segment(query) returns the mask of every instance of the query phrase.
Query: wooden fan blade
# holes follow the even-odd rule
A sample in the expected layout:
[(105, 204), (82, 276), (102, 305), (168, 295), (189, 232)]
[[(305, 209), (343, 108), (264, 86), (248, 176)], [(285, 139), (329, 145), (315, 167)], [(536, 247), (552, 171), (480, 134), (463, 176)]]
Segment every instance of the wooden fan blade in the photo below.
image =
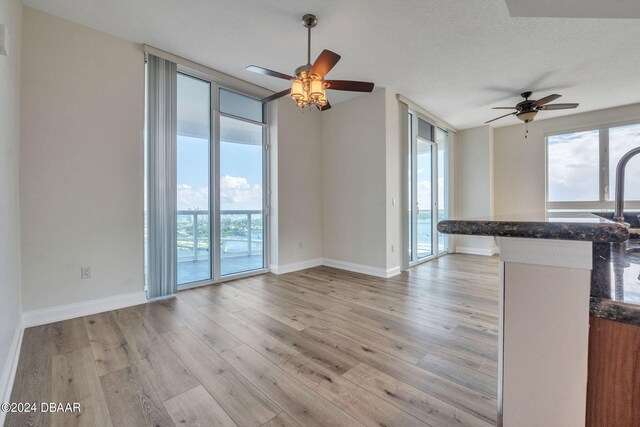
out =
[(329, 85), (328, 89), (335, 90), (349, 91), (360, 92), (371, 92), (374, 87), (374, 83), (358, 81), (338, 80), (325, 80)]
[(294, 77), (275, 71), (261, 67), (253, 65), (251, 65), (245, 68), (247, 69), (245, 70), (265, 75), (283, 79), (288, 80), (290, 80), (294, 78)]
[(515, 110), (518, 108), (514, 107), (494, 107), (491, 109), (510, 109)]
[(273, 100), (277, 99), (283, 96), (290, 94), (291, 90), (290, 88), (287, 89), (282, 91), (274, 94), (265, 98), (261, 99), (262, 102), (269, 102)]
[(316, 60), (309, 71), (309, 74), (313, 74), (317, 76), (321, 79), (336, 65), (339, 60), (340, 60), (341, 56), (331, 51), (325, 49), (321, 53)]
[(561, 97), (561, 95), (557, 94), (554, 94), (547, 96), (535, 101), (538, 106), (540, 106), (546, 104), (555, 100)]
[(572, 109), (578, 107), (579, 103), (560, 103), (558, 104), (552, 104), (540, 106), (537, 107), (538, 110), (553, 110)]
[(493, 119), (485, 122), (485, 124), (489, 123), (494, 121), (508, 116), (514, 115), (517, 113), (515, 112), (511, 113), (509, 113), (499, 117)]
[(327, 101), (327, 103), (319, 109), (322, 111), (323, 111), (327, 110), (331, 108), (331, 104)]

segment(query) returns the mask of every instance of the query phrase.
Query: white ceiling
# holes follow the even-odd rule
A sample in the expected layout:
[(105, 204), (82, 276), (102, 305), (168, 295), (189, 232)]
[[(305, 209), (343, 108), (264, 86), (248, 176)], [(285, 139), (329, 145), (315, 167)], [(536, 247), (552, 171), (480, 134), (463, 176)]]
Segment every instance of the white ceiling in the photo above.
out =
[[(328, 78), (370, 81), (404, 95), (458, 128), (474, 127), (498, 115), (489, 108), (498, 105), (516, 105), (521, 91), (533, 90), (535, 99), (554, 92), (565, 95), (558, 102), (580, 102), (578, 110), (540, 113), (550, 117), (640, 102), (640, 19), (516, 18), (510, 16), (505, 0), (205, 0), (24, 0), (24, 4), (135, 42), (146, 43), (273, 90), (286, 89), (286, 81), (254, 74), (244, 70), (245, 65), (254, 64), (288, 73), (306, 61), (306, 29), (299, 24), (302, 14), (312, 11), (320, 21), (313, 32), (312, 57), (327, 47), (343, 56)], [(334, 104), (350, 96), (332, 91), (329, 98)], [(511, 117), (494, 124), (498, 126), (518, 123), (517, 118)], [(599, 0), (582, 0), (581, 4), (603, 2)]]
[(529, 0), (506, 0), (511, 16), (518, 17), (559, 17), (602, 18), (632, 18), (636, 19), (640, 18), (640, 2), (637, 0), (608, 0), (595, 1), (573, 0), (537, 0), (533, 1)]

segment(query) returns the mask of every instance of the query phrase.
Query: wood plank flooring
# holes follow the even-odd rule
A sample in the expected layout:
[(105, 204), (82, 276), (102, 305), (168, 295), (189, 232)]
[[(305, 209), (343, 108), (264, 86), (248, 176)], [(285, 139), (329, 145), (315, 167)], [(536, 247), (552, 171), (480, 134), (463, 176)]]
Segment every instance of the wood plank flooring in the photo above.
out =
[(496, 424), (498, 297), (498, 259), (466, 255), (447, 255), (387, 280), (325, 267), (276, 276), (268, 274), (180, 292), (178, 298), (26, 329), (11, 401), (16, 402), (81, 402), (82, 413), (55, 413), (7, 414), (6, 426), (285, 426), (488, 426)]

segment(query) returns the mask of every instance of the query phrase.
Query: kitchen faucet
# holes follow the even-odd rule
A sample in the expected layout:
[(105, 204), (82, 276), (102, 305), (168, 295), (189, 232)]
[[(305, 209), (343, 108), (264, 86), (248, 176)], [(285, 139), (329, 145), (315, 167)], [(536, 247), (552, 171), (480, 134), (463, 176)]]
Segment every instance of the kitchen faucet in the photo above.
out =
[(621, 223), (624, 223), (623, 208), (624, 210), (624, 186), (626, 165), (630, 159), (640, 153), (640, 146), (631, 150), (622, 156), (617, 165), (616, 172), (615, 208), (614, 220)]

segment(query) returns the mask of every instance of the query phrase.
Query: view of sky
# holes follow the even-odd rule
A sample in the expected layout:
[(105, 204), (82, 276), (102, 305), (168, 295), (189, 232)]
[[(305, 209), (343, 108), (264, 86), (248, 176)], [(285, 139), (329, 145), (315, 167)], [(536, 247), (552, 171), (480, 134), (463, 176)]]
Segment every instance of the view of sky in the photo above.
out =
[(599, 130), (552, 136), (548, 138), (548, 151), (549, 201), (595, 201), (599, 199), (599, 175), (598, 171), (599, 165)]
[[(223, 141), (220, 146), (220, 201), (222, 210), (260, 210), (262, 206), (262, 147), (254, 145), (229, 143)], [(178, 210), (208, 210), (209, 176), (209, 159), (208, 140), (178, 136), (177, 169), (178, 193)]]
[[(549, 201), (599, 201), (599, 130), (593, 130), (561, 135), (549, 136), (548, 141), (548, 181)], [(615, 192), (615, 168), (622, 155), (631, 149), (640, 145), (640, 124), (609, 128), (609, 200), (613, 200)], [(630, 200), (640, 200), (640, 157), (636, 157), (629, 162), (626, 172), (625, 199)]]
[[(209, 210), (209, 162), (210, 156), (209, 149), (211, 116), (210, 112), (211, 86), (208, 82), (178, 73), (177, 108), (177, 124), (178, 128), (177, 149), (177, 210)], [(220, 205), (221, 210), (262, 210), (262, 128), (258, 125), (227, 117), (220, 117)], [(242, 116), (244, 109), (261, 119), (261, 104), (257, 101), (247, 101), (246, 97), (223, 90), (221, 101), (231, 112)], [(259, 106), (256, 113), (253, 103)]]
[[(417, 161), (417, 191), (418, 205), (422, 211), (422, 209), (428, 209), (431, 203), (431, 182), (432, 178), (431, 173), (431, 155), (426, 152), (424, 153), (419, 153)], [(441, 209), (445, 206), (444, 199), (445, 195), (443, 190), (444, 188), (444, 150), (440, 149), (438, 152), (438, 163), (439, 167), (438, 172), (438, 182), (440, 190), (438, 194), (438, 205)]]
[[(614, 200), (615, 190), (615, 181), (616, 167), (619, 160), (625, 153), (634, 148), (640, 146), (640, 125), (629, 125), (612, 128), (609, 131), (609, 138), (610, 142), (609, 149), (610, 165), (609, 170), (611, 191), (609, 191), (610, 199)], [(631, 159), (627, 165), (626, 169), (625, 188), (625, 198), (628, 200), (640, 200), (640, 155)]]

